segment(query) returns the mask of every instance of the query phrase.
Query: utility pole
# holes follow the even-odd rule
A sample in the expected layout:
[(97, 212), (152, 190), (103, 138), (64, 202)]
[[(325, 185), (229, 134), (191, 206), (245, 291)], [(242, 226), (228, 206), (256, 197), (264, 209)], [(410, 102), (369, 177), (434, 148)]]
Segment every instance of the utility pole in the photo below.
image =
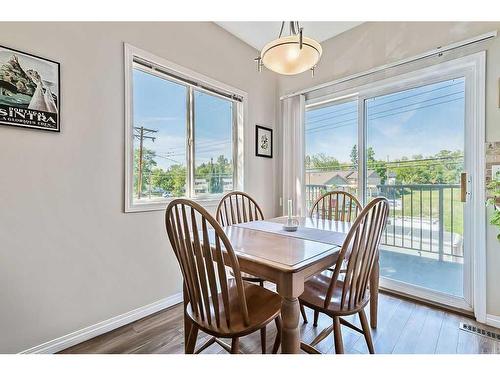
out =
[(156, 138), (150, 135), (158, 132), (158, 130), (144, 128), (143, 126), (139, 127), (134, 127), (134, 138), (139, 140), (139, 155), (138, 176), (137, 198), (140, 199), (142, 195), (142, 188), (143, 166), (143, 143), (144, 139), (150, 139), (153, 143)]

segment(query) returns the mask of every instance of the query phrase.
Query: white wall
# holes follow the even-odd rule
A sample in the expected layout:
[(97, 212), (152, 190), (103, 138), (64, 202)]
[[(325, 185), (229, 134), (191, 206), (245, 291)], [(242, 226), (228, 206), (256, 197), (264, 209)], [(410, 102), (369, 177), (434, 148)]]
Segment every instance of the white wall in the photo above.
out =
[[(322, 43), (323, 55), (314, 78), (307, 72), (293, 77), (280, 76), (278, 92), (281, 95), (327, 82), (392, 62), (407, 58), (432, 49), (494, 30), (500, 30), (500, 23), (472, 22), (368, 22)], [(487, 44), (486, 110), (486, 141), (500, 141), (500, 111), (498, 107), (499, 93), (498, 81), (500, 76), (500, 37)], [(496, 238), (497, 228), (488, 225), (487, 230), (487, 313), (500, 316), (500, 251), (500, 244)]]
[(162, 211), (124, 214), (124, 112), (123, 41), (131, 44), (205, 75), (249, 93), (248, 126), (245, 130), (245, 190), (256, 197), (268, 216), (274, 214), (274, 160), (254, 157), (254, 127), (256, 123), (274, 126), (277, 78), (269, 72), (256, 73), (253, 59), (257, 52), (213, 23), (6, 23), (0, 24), (0, 44), (61, 62), (61, 134), (0, 126), (0, 332), (0, 353), (20, 351), (180, 292), (181, 288), (180, 274), (166, 237)]

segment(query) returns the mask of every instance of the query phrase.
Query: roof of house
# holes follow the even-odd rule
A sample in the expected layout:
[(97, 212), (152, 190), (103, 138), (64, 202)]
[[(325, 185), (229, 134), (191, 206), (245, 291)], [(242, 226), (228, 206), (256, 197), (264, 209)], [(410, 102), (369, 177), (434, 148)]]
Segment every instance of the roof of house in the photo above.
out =
[[(310, 185), (329, 185), (333, 183), (333, 180), (342, 180), (344, 184), (349, 184), (349, 180), (353, 181), (353, 180), (357, 181), (358, 175), (358, 171), (353, 171), (337, 170), (335, 171), (326, 171), (322, 172), (320, 171), (307, 173), (306, 179), (306, 183)], [(377, 172), (373, 170), (368, 170), (368, 178), (378, 178), (379, 176)]]

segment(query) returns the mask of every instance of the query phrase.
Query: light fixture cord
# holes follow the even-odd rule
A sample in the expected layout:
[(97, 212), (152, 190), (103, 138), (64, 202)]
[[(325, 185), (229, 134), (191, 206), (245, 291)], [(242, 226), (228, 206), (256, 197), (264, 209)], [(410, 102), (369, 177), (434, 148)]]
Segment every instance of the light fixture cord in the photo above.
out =
[(281, 38), (284, 27), (285, 22), (283, 21), (282, 21), (280, 30), (279, 34), (278, 39)]
[[(300, 26), (299, 21), (292, 21), (290, 22), (289, 23), (289, 36), (296, 35), (300, 33)], [(278, 39), (282, 37), (283, 31), (284, 31), (285, 21), (282, 21), (279, 34)]]

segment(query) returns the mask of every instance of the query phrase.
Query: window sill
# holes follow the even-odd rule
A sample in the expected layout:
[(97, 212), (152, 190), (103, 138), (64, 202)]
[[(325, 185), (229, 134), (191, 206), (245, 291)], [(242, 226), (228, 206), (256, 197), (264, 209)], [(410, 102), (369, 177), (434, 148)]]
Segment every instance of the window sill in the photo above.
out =
[[(125, 207), (125, 213), (137, 212), (158, 211), (164, 211), (170, 202), (176, 198), (171, 198), (169, 199), (161, 200), (154, 202), (137, 203), (129, 204), (128, 207)], [(223, 195), (216, 197), (199, 198), (191, 199), (195, 202), (199, 203), (203, 207), (208, 209), (216, 207), (220, 201)]]

